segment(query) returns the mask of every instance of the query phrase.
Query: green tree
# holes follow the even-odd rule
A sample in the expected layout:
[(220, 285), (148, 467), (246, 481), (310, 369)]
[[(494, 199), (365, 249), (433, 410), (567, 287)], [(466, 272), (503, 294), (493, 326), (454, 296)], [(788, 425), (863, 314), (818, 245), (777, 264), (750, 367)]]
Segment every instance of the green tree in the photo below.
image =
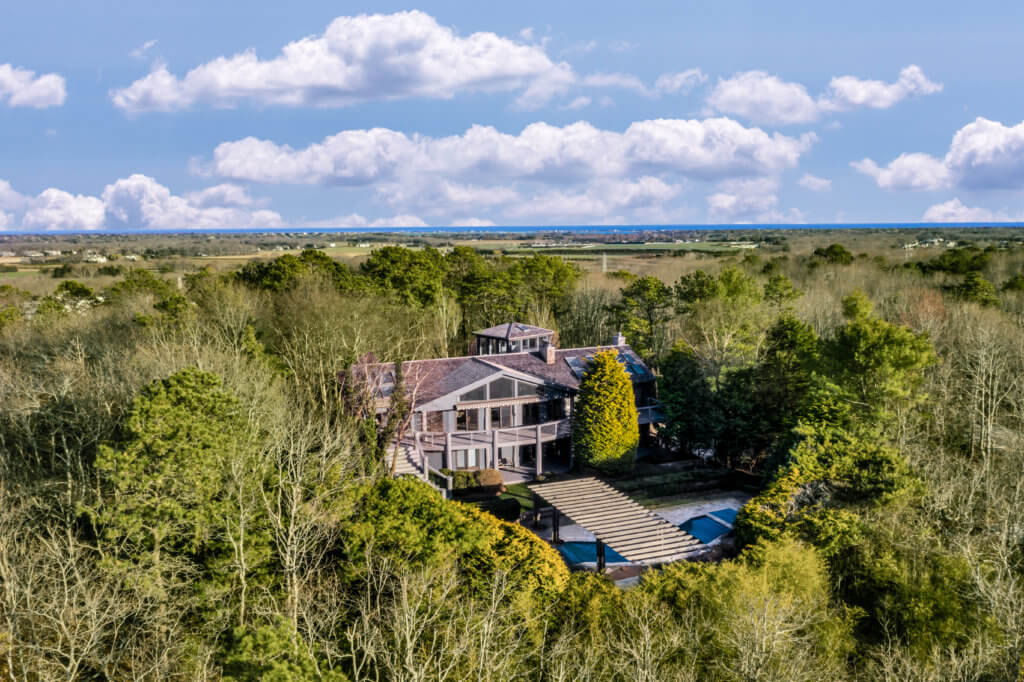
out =
[(633, 469), (639, 440), (638, 417), (631, 380), (618, 360), (617, 350), (610, 349), (595, 353), (593, 361), (587, 368), (576, 399), (572, 435), (575, 455), (585, 464), (609, 473), (629, 471)]
[(934, 350), (926, 334), (917, 334), (903, 326), (890, 323), (872, 314), (873, 305), (862, 292), (856, 291), (843, 299), (843, 310), (847, 323), (822, 345), (825, 370), (841, 396), (861, 414), (876, 422), (891, 411), (911, 405), (923, 398), (916, 393), (922, 382), (924, 370), (936, 362)]
[(655, 361), (662, 354), (664, 343), (664, 324), (670, 319), (672, 303), (671, 289), (656, 277), (646, 276), (635, 280), (621, 290), (621, 301), (616, 307), (617, 316), (624, 332), (632, 345), (639, 353)]
[(683, 453), (694, 454), (711, 448), (721, 425), (717, 402), (696, 353), (681, 340), (672, 348), (663, 365), (659, 392), (666, 415), (666, 424), (658, 436)]
[(770, 276), (768, 281), (764, 288), (764, 299), (776, 306), (780, 307), (798, 298), (804, 293), (796, 289), (792, 282), (786, 275), (779, 273), (775, 273)]
[(188, 367), (163, 380), (153, 382), (138, 396), (128, 417), (126, 438), (120, 446), (101, 445), (95, 465), (106, 492), (104, 501), (92, 513), (104, 539), (116, 557), (140, 568), (147, 579), (139, 587), (159, 598), (166, 591), (168, 580), (181, 566), (174, 567), (176, 558), (208, 549), (218, 534), (217, 519), (222, 517), (223, 467), (224, 461), (242, 457), (249, 443), (246, 421), (237, 400), (223, 389), (218, 376)]
[(812, 255), (826, 261), (827, 263), (837, 265), (850, 265), (853, 261), (853, 255), (843, 244), (834, 243), (825, 248), (819, 248), (815, 249)]
[(344, 682), (348, 679), (342, 672), (329, 669), (312, 655), (306, 643), (294, 632), (286, 619), (278, 618), (274, 624), (257, 627), (240, 627), (235, 629), (224, 653), (224, 682)]
[(996, 307), (1000, 306), (1000, 300), (992, 283), (987, 280), (974, 270), (966, 274), (962, 282), (951, 287), (950, 291), (959, 300), (975, 303), (988, 307)]
[(445, 260), (441, 253), (430, 247), (420, 250), (413, 250), (402, 247), (387, 246), (373, 251), (360, 267), (361, 272), (371, 284), (383, 293), (396, 296), (403, 303), (424, 306), (435, 304), (442, 293), (445, 273)]

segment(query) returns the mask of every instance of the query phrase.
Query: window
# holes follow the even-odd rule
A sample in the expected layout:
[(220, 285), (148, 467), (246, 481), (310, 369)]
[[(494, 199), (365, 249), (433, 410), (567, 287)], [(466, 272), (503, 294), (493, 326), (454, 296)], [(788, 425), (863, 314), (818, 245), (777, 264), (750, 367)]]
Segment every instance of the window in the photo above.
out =
[(527, 403), (522, 405), (523, 425), (534, 425), (540, 423), (540, 403)]
[(440, 411), (431, 411), (426, 413), (426, 426), (425, 430), (431, 432), (440, 432), (444, 431), (444, 426), (443, 413)]
[(517, 340), (511, 342), (511, 352), (516, 353), (521, 351), (521, 342)]
[(464, 402), (486, 400), (487, 398), (487, 387), (484, 385), (470, 391), (459, 396), (459, 402)]
[(549, 421), (565, 418), (565, 403), (564, 399), (559, 398), (557, 399), (549, 400), (547, 403), (547, 417)]
[(526, 349), (532, 351), (537, 350), (538, 346), (538, 338), (534, 337), (526, 340), (524, 342)]
[(501, 378), (490, 382), (490, 399), (510, 398), (515, 397), (515, 383), (512, 379), (506, 378)]
[(542, 387), (525, 382), (519, 381), (517, 383), (517, 393), (518, 397), (527, 397), (541, 395), (543, 391)]
[(476, 431), (480, 430), (479, 417), (479, 409), (470, 409), (468, 410), (458, 410), (456, 414), (456, 431)]
[(506, 428), (514, 425), (513, 418), (513, 410), (511, 406), (495, 407), (491, 408), (491, 428)]
[(455, 465), (457, 469), (478, 468), (478, 453), (476, 449), (469, 449), (467, 450), (457, 450), (453, 451), (455, 458)]

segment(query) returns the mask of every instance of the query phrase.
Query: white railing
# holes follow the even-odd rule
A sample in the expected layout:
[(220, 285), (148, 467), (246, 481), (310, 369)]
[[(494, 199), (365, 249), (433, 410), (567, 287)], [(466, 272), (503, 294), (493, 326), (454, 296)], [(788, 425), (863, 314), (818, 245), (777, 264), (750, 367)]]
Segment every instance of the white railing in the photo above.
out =
[(637, 407), (638, 419), (640, 423), (659, 423), (664, 421), (664, 411), (661, 403), (657, 403), (649, 405)]
[(465, 449), (492, 447), (496, 445), (500, 447), (517, 443), (553, 440), (561, 436), (568, 435), (569, 419), (563, 419), (532, 425), (499, 428), (488, 430), (444, 432), (416, 432), (417, 447), (436, 450)]
[[(437, 490), (447, 499), (452, 499), (453, 483), (453, 477), (445, 474), (431, 466), (428, 458), (422, 447), (420, 440), (421, 434), (417, 433), (414, 437), (413, 441), (415, 453), (419, 461), (422, 478), (429, 485)], [(436, 483), (432, 478), (440, 479), (440, 483)]]

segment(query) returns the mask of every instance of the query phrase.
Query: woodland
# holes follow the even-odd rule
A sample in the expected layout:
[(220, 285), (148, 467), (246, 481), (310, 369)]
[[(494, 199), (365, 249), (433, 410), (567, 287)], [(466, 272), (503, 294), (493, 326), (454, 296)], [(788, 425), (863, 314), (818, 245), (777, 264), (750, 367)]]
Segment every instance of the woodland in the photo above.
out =
[[(315, 249), (254, 260), (240, 267), (164, 272), (145, 259), (96, 279), (71, 272), (48, 280), (45, 294), (0, 278), (0, 676), (20, 680), (781, 680), (1024, 681), (1024, 247), (979, 241), (954, 247), (869, 253), (822, 238), (810, 248), (639, 258), (608, 272), (542, 252), (509, 256), (465, 246), (444, 249), (383, 246), (359, 262), (334, 259)], [(667, 420), (656, 436), (663, 451), (678, 459), (701, 457), (756, 478), (759, 491), (736, 518), (737, 554), (719, 561), (680, 562), (649, 571), (628, 591), (593, 572), (570, 572), (556, 551), (525, 528), (464, 503), (445, 500), (422, 481), (389, 477), (389, 444), (404, 417), (400, 401), (379, 421), (368, 398), (345, 380), (347, 368), (364, 357), (390, 361), (464, 355), (474, 330), (512, 319), (556, 330), (562, 347), (601, 345), (621, 330), (655, 373)], [(605, 470), (621, 476), (632, 460)]]

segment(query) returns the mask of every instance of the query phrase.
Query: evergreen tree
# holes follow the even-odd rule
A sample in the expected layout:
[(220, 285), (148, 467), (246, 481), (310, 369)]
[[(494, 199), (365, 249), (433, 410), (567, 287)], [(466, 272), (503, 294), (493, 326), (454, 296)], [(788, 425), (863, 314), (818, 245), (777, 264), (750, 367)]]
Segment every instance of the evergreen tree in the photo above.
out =
[(618, 360), (618, 352), (612, 349), (596, 353), (584, 376), (576, 403), (573, 425), (573, 443), (576, 456), (587, 465), (609, 473), (628, 471), (633, 469), (639, 439), (638, 418), (631, 381)]

